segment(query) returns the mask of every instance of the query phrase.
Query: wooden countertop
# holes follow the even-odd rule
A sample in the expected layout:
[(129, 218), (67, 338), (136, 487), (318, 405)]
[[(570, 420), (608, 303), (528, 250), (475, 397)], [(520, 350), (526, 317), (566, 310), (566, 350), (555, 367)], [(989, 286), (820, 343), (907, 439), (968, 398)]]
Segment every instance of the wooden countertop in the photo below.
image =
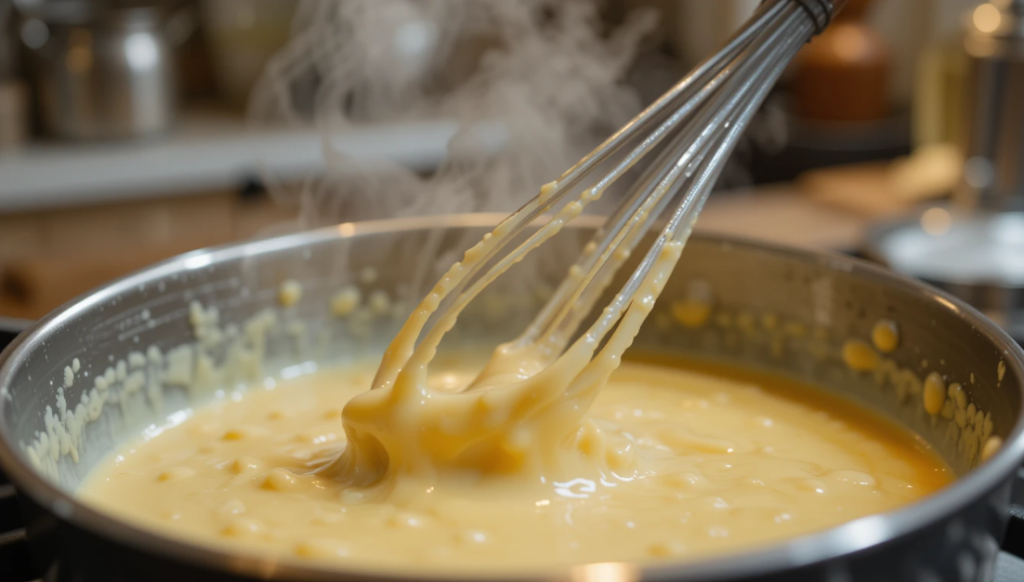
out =
[(815, 250), (849, 251), (858, 248), (869, 220), (863, 216), (822, 203), (803, 195), (791, 183), (761, 187), (754, 190), (715, 193), (711, 196), (697, 223), (698, 231), (729, 235)]
[[(171, 198), (160, 201), (141, 201), (47, 213), (27, 219), (14, 216), (0, 217), (0, 241), (12, 243), (0, 249), (0, 265), (0, 315), (36, 319), (65, 301), (108, 280), (167, 257), (196, 248), (248, 238), (292, 216), (269, 202), (254, 205), (241, 202), (228, 193), (206, 196)], [(751, 190), (715, 192), (698, 220), (697, 230), (816, 250), (847, 251), (857, 249), (869, 218), (810, 197), (795, 184), (780, 184)]]

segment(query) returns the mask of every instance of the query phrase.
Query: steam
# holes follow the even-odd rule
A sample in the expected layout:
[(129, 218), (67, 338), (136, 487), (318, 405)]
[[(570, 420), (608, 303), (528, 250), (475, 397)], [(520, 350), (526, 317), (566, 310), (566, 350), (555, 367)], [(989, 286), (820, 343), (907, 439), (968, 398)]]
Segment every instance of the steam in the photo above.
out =
[[(471, 212), (510, 212), (525, 203), (545, 183), (554, 179), (639, 111), (639, 96), (621, 82), (636, 55), (640, 42), (656, 24), (653, 12), (636, 12), (617, 30), (605, 30), (592, 0), (303, 0), (297, 12), (291, 41), (268, 65), (250, 100), (250, 118), (257, 123), (314, 124), (324, 132), (325, 174), (289, 190), (266, 177), (272, 195), (279, 204), (298, 207), (299, 228), (373, 219)], [(330, 136), (360, 124), (416, 119), (452, 119), (460, 126), (449, 144), (447, 159), (435, 173), (426, 178), (394, 163), (357, 161), (332, 148)], [(476, 241), (467, 239), (447, 253), (440, 252), (437, 240), (415, 250), (443, 269), (458, 259), (458, 251)], [(416, 298), (436, 275), (428, 270), (414, 276), (409, 293)]]
[[(314, 123), (325, 132), (326, 175), (309, 181), (296, 191), (273, 190), (279, 202), (298, 205), (301, 226), (400, 216), (482, 211), (511, 211), (530, 197), (544, 182), (554, 179), (639, 110), (637, 94), (620, 82), (634, 58), (641, 40), (654, 24), (653, 13), (638, 12), (616, 31), (604, 31), (593, 2), (586, 0), (304, 0), (298, 9), (291, 42), (270, 62), (250, 101), (250, 117), (257, 122)], [(334, 149), (328, 136), (359, 123), (440, 118), (457, 120), (461, 128), (450, 142), (448, 158), (435, 174), (425, 178), (395, 164), (356, 162)], [(502, 128), (503, 147), (493, 155), (496, 128)], [(480, 54), (478, 62), (466, 62), (466, 55)]]

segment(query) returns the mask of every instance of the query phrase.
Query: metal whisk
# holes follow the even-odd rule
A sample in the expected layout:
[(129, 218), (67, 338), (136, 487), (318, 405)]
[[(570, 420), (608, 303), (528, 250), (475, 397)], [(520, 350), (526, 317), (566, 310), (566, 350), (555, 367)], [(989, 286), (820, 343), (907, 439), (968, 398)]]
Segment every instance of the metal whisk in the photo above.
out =
[[(417, 350), (430, 352), (426, 359), (413, 357), (420, 363), (428, 361), (441, 337), (450, 328), (456, 314), (501, 273), (551, 236), (645, 157), (655, 156), (627, 190), (623, 202), (588, 244), (566, 278), (524, 333), (503, 348), (510, 350), (530, 348), (548, 364), (562, 353), (616, 272), (661, 213), (675, 204), (662, 231), (619, 293), (586, 334), (595, 346), (617, 325), (668, 244), (679, 248), (691, 233), (693, 225), (727, 159), (761, 102), (801, 47), (826, 26), (845, 0), (767, 0), (719, 52), (707, 59), (670, 90), (553, 183), (546, 185), (536, 197), (504, 221), (496, 230), (489, 244), (486, 238), (456, 276), (454, 271), (434, 290), (432, 307), (440, 307)], [(510, 249), (512, 242), (543, 214), (554, 212), (553, 220)], [(652, 304), (657, 292), (644, 300)], [(649, 310), (649, 305), (640, 315), (641, 321)]]

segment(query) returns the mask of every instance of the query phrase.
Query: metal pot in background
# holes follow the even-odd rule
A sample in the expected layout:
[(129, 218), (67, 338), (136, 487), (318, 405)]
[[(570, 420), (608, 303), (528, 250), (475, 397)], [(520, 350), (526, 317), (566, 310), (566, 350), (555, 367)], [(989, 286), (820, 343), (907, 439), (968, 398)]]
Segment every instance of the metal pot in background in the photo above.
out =
[(32, 75), (37, 93), (40, 118), (46, 132), (56, 137), (75, 139), (101, 139), (143, 137), (162, 133), (172, 125), (176, 114), (174, 70), (170, 45), (164, 26), (163, 14), (157, 7), (101, 8), (92, 3), (66, 2), (46, 3), (47, 8), (22, 22), (20, 37), (30, 51)]

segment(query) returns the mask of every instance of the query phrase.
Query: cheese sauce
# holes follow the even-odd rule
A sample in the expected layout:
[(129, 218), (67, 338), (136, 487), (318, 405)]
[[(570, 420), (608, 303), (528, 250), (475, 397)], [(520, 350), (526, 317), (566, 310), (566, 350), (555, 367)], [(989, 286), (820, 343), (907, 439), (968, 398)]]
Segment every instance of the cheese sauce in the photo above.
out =
[[(855, 404), (787, 381), (689, 362), (683, 367), (658, 360), (622, 364), (589, 405), (586, 416), (553, 432), (487, 430), (522, 423), (530, 402), (494, 400), (430, 418), (428, 424), (402, 427), (400, 412), (386, 434), (409, 440), (401, 451), (412, 451), (379, 470), (393, 477), (359, 483), (337, 465), (347, 437), (340, 418), (345, 403), (370, 387), (375, 370), (369, 366), (332, 369), (282, 382), (273, 390), (255, 388), (196, 410), (191, 418), (127, 447), (94, 471), (79, 493), (87, 502), (137, 524), (202, 545), (222, 545), (241, 552), (384, 571), (508, 573), (535, 570), (568, 563), (691, 559), (778, 541), (899, 506), (938, 490), (954, 478), (952, 471), (918, 438)], [(436, 362), (428, 380), (431, 397), (443, 400), (474, 378), (467, 368), (452, 362)], [(567, 405), (558, 416), (563, 419), (579, 412)], [(465, 441), (468, 427), (483, 437)]]

